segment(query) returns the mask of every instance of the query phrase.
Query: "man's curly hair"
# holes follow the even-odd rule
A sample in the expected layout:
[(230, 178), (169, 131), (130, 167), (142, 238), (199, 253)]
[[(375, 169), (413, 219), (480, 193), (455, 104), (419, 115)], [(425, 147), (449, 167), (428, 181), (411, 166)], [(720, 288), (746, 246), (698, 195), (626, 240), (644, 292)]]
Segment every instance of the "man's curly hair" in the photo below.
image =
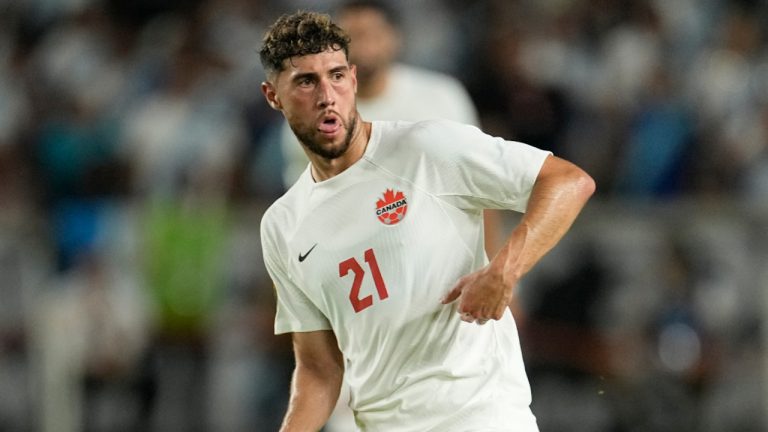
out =
[(343, 30), (332, 21), (329, 15), (315, 12), (300, 11), (291, 15), (283, 15), (270, 27), (263, 39), (262, 47), (259, 53), (261, 62), (267, 74), (277, 73), (286, 69), (285, 60), (294, 57), (320, 53), (328, 49), (337, 50), (343, 50), (347, 58), (350, 38)]

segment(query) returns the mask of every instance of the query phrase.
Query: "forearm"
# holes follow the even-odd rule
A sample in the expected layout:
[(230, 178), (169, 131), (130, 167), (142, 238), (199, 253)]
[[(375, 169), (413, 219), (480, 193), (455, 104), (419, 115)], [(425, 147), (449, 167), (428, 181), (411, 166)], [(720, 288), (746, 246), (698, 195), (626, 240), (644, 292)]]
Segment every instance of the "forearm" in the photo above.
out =
[(447, 304), (462, 296), (458, 311), (463, 321), (484, 324), (488, 319), (500, 320), (513, 299), (514, 289), (518, 282), (562, 237), (568, 230), (595, 189), (594, 181), (581, 169), (565, 160), (549, 156), (540, 170), (528, 201), (526, 212), (521, 221), (487, 267), (460, 278), (440, 302)]
[(343, 372), (340, 368), (328, 370), (318, 370), (298, 364), (294, 372), (288, 409), (280, 432), (299, 432), (318, 431), (324, 426), (335, 406), (339, 396)]
[(552, 165), (560, 165), (556, 175), (540, 176), (533, 189), (525, 214), (502, 248), (491, 262), (491, 268), (497, 271), (506, 278), (518, 280), (532, 268), (548, 251), (552, 249), (568, 230), (594, 191), (595, 187), (593, 180), (579, 168), (558, 158)]

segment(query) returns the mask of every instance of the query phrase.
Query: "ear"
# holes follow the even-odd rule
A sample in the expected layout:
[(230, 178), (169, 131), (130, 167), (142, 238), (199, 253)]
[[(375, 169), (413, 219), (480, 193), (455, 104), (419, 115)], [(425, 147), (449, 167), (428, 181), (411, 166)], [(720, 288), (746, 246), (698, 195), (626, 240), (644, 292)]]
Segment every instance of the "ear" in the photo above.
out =
[(261, 89), (269, 105), (274, 109), (280, 111), (282, 110), (282, 106), (277, 95), (275, 87), (273, 83), (267, 81), (261, 83)]

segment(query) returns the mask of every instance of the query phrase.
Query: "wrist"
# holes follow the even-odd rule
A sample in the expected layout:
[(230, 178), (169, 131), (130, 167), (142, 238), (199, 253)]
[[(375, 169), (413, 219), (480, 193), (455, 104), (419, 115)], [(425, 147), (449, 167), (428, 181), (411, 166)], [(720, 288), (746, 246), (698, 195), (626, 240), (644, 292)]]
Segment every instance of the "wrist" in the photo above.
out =
[(493, 258), (489, 265), (489, 270), (493, 273), (500, 276), (506, 282), (516, 283), (527, 271), (523, 257), (529, 230), (527, 224), (520, 224), (514, 230), (505, 244)]

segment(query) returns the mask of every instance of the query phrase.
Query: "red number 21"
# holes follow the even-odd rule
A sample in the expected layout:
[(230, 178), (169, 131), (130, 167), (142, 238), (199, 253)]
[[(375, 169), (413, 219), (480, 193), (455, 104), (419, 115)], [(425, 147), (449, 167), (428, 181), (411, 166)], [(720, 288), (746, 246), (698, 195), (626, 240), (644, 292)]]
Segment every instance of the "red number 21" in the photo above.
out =
[[(350, 258), (339, 263), (339, 276), (344, 278), (351, 270), (354, 274), (354, 278), (351, 290), (349, 296), (350, 301), (356, 313), (360, 312), (373, 304), (373, 299), (371, 294), (363, 298), (359, 298), (359, 293), (365, 273), (365, 271), (355, 258)], [(388, 297), (388, 293), (377, 263), (376, 258), (372, 249), (367, 249), (364, 254), (364, 258), (372, 274), (376, 289), (380, 300), (384, 300)]]

